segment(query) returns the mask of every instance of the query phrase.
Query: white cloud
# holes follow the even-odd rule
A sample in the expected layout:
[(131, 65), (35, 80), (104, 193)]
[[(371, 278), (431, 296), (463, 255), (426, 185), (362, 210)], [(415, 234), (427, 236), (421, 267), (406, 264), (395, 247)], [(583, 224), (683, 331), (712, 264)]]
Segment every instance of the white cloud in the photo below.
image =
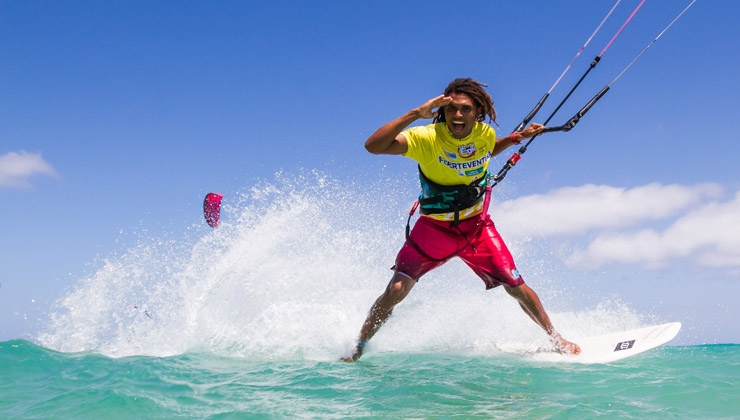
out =
[(516, 227), (517, 235), (547, 236), (581, 234), (594, 229), (626, 227), (648, 220), (657, 220), (676, 215), (682, 210), (709, 197), (718, 197), (722, 192), (722, 187), (716, 184), (702, 184), (690, 187), (677, 185), (664, 186), (656, 183), (629, 189), (590, 184), (577, 187), (567, 187), (554, 190), (546, 194), (531, 195), (504, 202), (492, 206), (495, 221)]
[(709, 202), (696, 209), (683, 215), (662, 231), (653, 228), (645, 229), (632, 233), (603, 233), (591, 242), (588, 247), (575, 253), (569, 258), (568, 263), (573, 266), (595, 267), (614, 262), (639, 263), (651, 268), (661, 268), (675, 258), (690, 259), (698, 265), (710, 267), (740, 267), (740, 191), (732, 200), (723, 203)]
[(4, 186), (13, 187), (20, 187), (31, 188), (29, 178), (34, 175), (39, 174), (43, 174), (56, 177), (56, 173), (52, 166), (43, 159), (40, 154), (34, 154), (21, 151), (20, 153), (12, 152), (0, 156), (0, 187)]
[(625, 263), (640, 264), (649, 268), (663, 267), (674, 259), (680, 259), (705, 267), (740, 267), (740, 191), (729, 201), (721, 202), (716, 200), (722, 195), (722, 187), (716, 184), (704, 184), (693, 186), (651, 184), (630, 189), (590, 185), (557, 189), (546, 194), (523, 197), (494, 206), (494, 218), (498, 225), (504, 225), (513, 231), (504, 237), (522, 238), (555, 236), (566, 237), (570, 240), (588, 242), (567, 257), (566, 262), (569, 266), (594, 269), (610, 263)]

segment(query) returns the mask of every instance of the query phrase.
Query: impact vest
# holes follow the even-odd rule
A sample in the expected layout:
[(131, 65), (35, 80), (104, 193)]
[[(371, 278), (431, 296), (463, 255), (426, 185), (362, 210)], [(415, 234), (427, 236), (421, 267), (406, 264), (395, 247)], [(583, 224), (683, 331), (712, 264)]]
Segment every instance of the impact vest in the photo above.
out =
[(454, 218), (453, 225), (459, 224), (459, 215), (461, 210), (467, 209), (476, 205), (482, 201), (484, 197), (489, 178), (489, 174), (486, 170), (484, 176), (467, 185), (454, 185), (448, 186), (435, 183), (426, 177), (419, 166), (419, 176), (421, 187), (421, 193), (419, 197), (419, 208), (421, 214), (429, 214), (454, 213)]

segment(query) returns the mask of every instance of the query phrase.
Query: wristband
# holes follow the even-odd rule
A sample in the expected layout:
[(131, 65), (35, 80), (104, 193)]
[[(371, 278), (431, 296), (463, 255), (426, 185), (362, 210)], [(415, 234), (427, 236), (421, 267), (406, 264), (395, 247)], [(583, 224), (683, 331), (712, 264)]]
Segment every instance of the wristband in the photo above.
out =
[(521, 144), (521, 140), (518, 140), (517, 138), (517, 134), (518, 136), (519, 132), (513, 131), (509, 136), (511, 140), (512, 144), (518, 145)]

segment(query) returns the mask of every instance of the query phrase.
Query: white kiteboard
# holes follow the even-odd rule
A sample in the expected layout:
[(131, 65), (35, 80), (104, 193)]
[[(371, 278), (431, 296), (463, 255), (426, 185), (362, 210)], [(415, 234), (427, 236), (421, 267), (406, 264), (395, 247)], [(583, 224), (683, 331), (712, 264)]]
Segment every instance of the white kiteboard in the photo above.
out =
[(577, 356), (561, 354), (552, 352), (538, 352), (533, 354), (533, 359), (545, 361), (583, 363), (587, 364), (594, 363), (608, 363), (620, 360), (639, 354), (667, 343), (675, 337), (681, 328), (681, 322), (674, 322), (594, 337), (571, 340), (581, 346), (581, 353)]

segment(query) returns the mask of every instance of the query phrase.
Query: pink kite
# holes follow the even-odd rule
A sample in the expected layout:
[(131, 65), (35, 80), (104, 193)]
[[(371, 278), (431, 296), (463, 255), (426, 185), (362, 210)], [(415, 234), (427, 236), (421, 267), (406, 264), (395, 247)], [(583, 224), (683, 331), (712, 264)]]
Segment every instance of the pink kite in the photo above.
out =
[(220, 225), (220, 208), (221, 202), (223, 195), (219, 193), (208, 193), (205, 198), (203, 206), (205, 219), (209, 226), (216, 228)]

